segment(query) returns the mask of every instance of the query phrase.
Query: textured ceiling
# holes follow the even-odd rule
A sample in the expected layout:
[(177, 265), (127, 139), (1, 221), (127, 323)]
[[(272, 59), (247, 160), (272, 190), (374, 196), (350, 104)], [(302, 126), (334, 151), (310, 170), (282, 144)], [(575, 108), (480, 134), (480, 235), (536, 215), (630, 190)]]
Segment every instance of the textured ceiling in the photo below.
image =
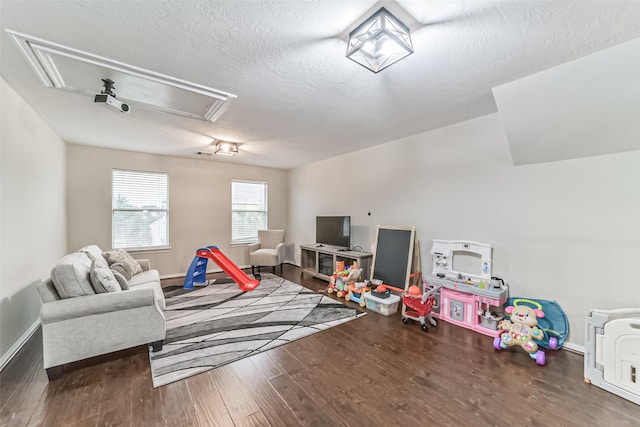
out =
[[(215, 160), (282, 168), (291, 168), (498, 111), (490, 89), (509, 82), (635, 38), (640, 37), (640, 2), (618, 1), (454, 1), (400, 0), (396, 2), (355, 0), (261, 1), (244, 0), (167, 2), (155, 1), (1, 1), (0, 26), (111, 59), (238, 95), (226, 112), (214, 123), (145, 110), (133, 110), (128, 114), (116, 114), (92, 104), (91, 98), (43, 86), (7, 33), (0, 34), (0, 71), (2, 76), (66, 142), (194, 158), (194, 152), (207, 150), (213, 137), (241, 143), (239, 156)], [(411, 26), (415, 54), (376, 75), (344, 57), (347, 31), (382, 4)]]

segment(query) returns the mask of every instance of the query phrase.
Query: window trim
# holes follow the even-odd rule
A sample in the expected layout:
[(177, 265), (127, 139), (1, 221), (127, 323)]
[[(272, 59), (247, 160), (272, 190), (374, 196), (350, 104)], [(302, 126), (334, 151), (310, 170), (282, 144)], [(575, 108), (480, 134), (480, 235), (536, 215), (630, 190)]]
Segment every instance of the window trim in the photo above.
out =
[[(166, 244), (161, 245), (128, 247), (122, 248), (127, 250), (129, 252), (159, 252), (171, 250), (170, 241), (170, 176), (168, 172), (163, 171), (140, 170), (117, 168), (112, 168), (111, 175), (111, 242), (112, 248), (116, 248), (114, 245), (114, 212), (124, 212), (128, 211), (135, 212), (143, 211), (166, 212), (166, 231), (167, 239)], [(149, 174), (166, 175), (166, 185), (167, 205), (166, 209), (113, 209), (114, 185), (114, 172), (124, 172), (144, 174)]]
[(232, 179), (231, 182), (231, 218), (231, 246), (238, 246), (247, 245), (259, 242), (256, 229), (256, 234), (255, 238), (251, 239), (243, 240), (234, 240), (233, 231), (233, 215), (234, 211), (233, 194), (233, 183), (254, 184), (262, 184), (264, 187), (265, 202), (265, 206), (264, 211), (237, 211), (240, 212), (265, 212), (265, 219), (266, 227), (268, 228), (269, 211), (268, 200), (269, 199), (268, 194), (268, 181), (247, 180), (243, 179)]

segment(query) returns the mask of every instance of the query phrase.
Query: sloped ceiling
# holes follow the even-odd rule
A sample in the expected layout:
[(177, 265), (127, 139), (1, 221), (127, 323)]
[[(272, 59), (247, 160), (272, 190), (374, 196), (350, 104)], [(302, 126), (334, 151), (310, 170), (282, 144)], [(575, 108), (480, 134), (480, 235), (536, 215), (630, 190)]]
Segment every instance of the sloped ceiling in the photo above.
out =
[(514, 164), (519, 165), (553, 161), (636, 150), (640, 150), (640, 42), (639, 38), (494, 88), (493, 91), (510, 146)]
[[(376, 1), (355, 0), (277, 1), (95, 1), (0, 1), (0, 74), (66, 142), (194, 158), (195, 152), (208, 150), (213, 137), (241, 143), (239, 156), (217, 160), (281, 168), (291, 168), (498, 111), (490, 89), (639, 37), (640, 3), (624, 1), (424, 1), (420, 0)], [(127, 114), (117, 114), (93, 103), (89, 96), (44, 87), (5, 30), (6, 28), (127, 64), (239, 96), (214, 123), (136, 108)], [(416, 53), (376, 75), (344, 57), (347, 31), (383, 5), (410, 25)], [(118, 90), (127, 92), (126, 82), (116, 83)]]

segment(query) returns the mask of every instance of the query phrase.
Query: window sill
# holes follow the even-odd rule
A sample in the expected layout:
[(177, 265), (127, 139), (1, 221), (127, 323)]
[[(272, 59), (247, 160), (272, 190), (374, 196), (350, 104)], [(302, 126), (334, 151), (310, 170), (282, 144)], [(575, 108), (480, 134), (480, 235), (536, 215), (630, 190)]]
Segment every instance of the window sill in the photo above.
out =
[(170, 252), (172, 247), (168, 246), (162, 246), (160, 247), (136, 248), (122, 248), (125, 250), (130, 253), (153, 253)]

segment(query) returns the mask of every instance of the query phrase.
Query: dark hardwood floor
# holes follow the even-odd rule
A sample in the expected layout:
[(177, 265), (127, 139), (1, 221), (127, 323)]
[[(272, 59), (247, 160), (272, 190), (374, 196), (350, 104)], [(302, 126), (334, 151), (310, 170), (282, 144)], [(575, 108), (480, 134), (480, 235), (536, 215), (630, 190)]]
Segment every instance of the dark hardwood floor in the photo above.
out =
[[(141, 347), (68, 365), (62, 379), (49, 383), (42, 365), (41, 334), (37, 332), (0, 375), (0, 426), (382, 426), (391, 425), (492, 426), (530, 425), (561, 426), (640, 426), (640, 406), (583, 382), (583, 356), (563, 350), (548, 353), (547, 365), (541, 368), (520, 349), (494, 352), (491, 338), (442, 322), (429, 333), (423, 333), (418, 325), (403, 325), (399, 314), (387, 318), (371, 312), (367, 316), (263, 353), (157, 389), (152, 387), (147, 348)], [(286, 265), (282, 276), (315, 290), (322, 290), (327, 283), (311, 278), (301, 279), (298, 267)], [(162, 285), (179, 283), (176, 279)]]

